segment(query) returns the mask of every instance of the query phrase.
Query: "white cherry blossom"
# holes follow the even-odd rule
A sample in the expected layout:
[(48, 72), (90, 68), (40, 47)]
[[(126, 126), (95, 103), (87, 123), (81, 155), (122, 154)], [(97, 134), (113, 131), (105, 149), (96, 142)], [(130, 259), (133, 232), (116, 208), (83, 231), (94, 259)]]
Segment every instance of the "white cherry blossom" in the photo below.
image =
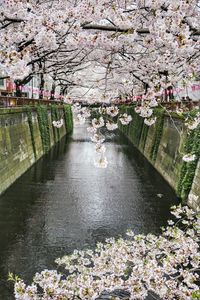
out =
[(120, 115), (119, 120), (120, 121), (122, 125), (127, 125), (132, 121), (132, 117), (129, 115), (125, 113), (122, 115)]
[(119, 113), (119, 108), (115, 106), (110, 106), (112, 107), (107, 107), (106, 109), (106, 113), (112, 117), (114, 117), (118, 115)]
[(93, 118), (95, 119), (92, 119), (92, 126), (96, 128), (100, 128), (104, 126), (105, 122), (104, 124), (104, 120), (103, 117), (98, 118), (100, 119)]
[(118, 125), (112, 122), (108, 121), (106, 124), (106, 128), (110, 131), (113, 131), (117, 129), (118, 127)]
[(64, 125), (64, 121), (61, 117), (61, 119), (57, 121), (53, 121), (52, 123), (54, 127), (59, 128), (60, 128)]
[[(126, 292), (129, 299), (138, 299), (145, 300), (148, 294), (155, 298), (167, 300), (182, 299), (192, 299), (199, 294), (199, 276), (198, 272), (200, 265), (199, 240), (199, 213), (194, 211), (188, 207), (179, 205), (178, 207), (172, 207), (172, 213), (178, 220), (169, 220), (167, 225), (160, 235), (155, 235), (150, 233), (146, 235), (142, 234), (135, 235), (132, 230), (127, 231), (128, 239), (112, 238), (106, 239), (105, 243), (97, 243), (95, 250), (75, 250), (72, 254), (56, 259), (56, 263), (66, 271), (66, 275), (64, 276), (55, 270), (45, 270), (35, 275), (32, 285), (27, 285), (21, 280), (16, 280), (15, 287), (15, 299), (22, 300), (32, 299), (37, 300), (50, 298), (55, 299), (72, 299), (70, 298), (87, 300), (100, 298), (102, 294), (106, 292), (111, 295), (118, 290)], [(98, 167), (103, 168), (107, 167), (107, 161), (105, 156), (101, 155), (95, 162)]]
[(91, 141), (95, 143), (102, 143), (106, 140), (105, 139), (104, 135), (96, 133), (91, 137)]
[(191, 162), (196, 160), (197, 158), (195, 154), (185, 154), (182, 159), (183, 159), (183, 161), (187, 162)]
[(149, 126), (152, 126), (154, 123), (155, 125), (155, 123), (157, 119), (158, 118), (154, 117), (152, 118), (147, 118), (149, 119), (145, 118), (144, 121), (144, 123)]

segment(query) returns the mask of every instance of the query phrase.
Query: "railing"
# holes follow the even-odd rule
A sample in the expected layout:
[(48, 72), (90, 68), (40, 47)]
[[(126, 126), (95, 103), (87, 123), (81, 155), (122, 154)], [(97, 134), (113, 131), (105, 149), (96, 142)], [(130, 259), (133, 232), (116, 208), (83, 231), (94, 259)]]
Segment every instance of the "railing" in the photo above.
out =
[(177, 101), (173, 101), (171, 102), (164, 102), (160, 103), (161, 105), (162, 106), (169, 110), (170, 110), (174, 111), (183, 109), (184, 110), (191, 110), (196, 107), (200, 107), (200, 101), (183, 101), (179, 102)]
[[(158, 102), (158, 104), (162, 107), (166, 108), (168, 110), (174, 111), (183, 109), (184, 110), (191, 110), (196, 107), (199, 107), (200, 110), (200, 100), (198, 101), (172, 101), (174, 100), (167, 102)], [(128, 100), (125, 102), (126, 101), (119, 102), (121, 101), (115, 103), (118, 105), (128, 105), (134, 103)], [(139, 102), (133, 102), (136, 104), (141, 105), (141, 101), (137, 101)]]
[[(4, 96), (0, 96), (0, 108), (16, 107), (20, 106), (29, 105), (33, 106), (41, 104), (45, 105), (49, 105), (53, 104), (62, 105), (64, 101), (60, 100), (54, 100), (40, 99), (26, 98), (20, 97)], [(178, 109), (183, 109), (190, 110), (197, 106), (200, 108), (200, 101), (173, 101), (169, 102), (160, 102), (160, 105), (168, 109), (169, 110), (175, 111)], [(117, 102), (112, 104), (121, 105), (132, 104), (132, 102), (128, 100), (126, 101), (115, 101)], [(87, 103), (83, 103), (84, 106), (93, 106), (97, 107), (101, 105), (101, 104), (90, 105)], [(141, 103), (139, 100), (137, 104)], [(76, 102), (75, 100), (74, 103)]]
[(0, 108), (16, 107), (20, 106), (29, 105), (34, 106), (39, 104), (48, 105), (53, 104), (62, 105), (63, 103), (63, 101), (59, 100), (52, 100), (40, 99), (26, 98), (20, 97), (4, 96), (0, 96)]

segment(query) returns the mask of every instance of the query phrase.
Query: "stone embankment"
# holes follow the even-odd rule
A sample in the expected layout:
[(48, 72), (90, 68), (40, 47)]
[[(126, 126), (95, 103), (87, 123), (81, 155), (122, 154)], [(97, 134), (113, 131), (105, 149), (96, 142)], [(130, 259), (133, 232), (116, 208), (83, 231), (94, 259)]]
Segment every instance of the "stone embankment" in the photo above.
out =
[[(71, 108), (69, 105), (60, 106), (54, 105), (49, 106), (23, 107), (0, 109), (0, 194), (6, 190), (11, 184), (25, 172), (46, 153), (63, 137), (72, 131), (73, 127), (73, 122)], [(61, 117), (64, 121), (64, 125), (60, 128), (55, 128), (52, 124), (53, 121), (61, 119)]]
[(175, 114), (172, 116), (167, 115), (164, 110), (158, 108), (155, 112), (157, 119), (156, 123), (150, 127), (144, 124), (144, 119), (134, 112), (134, 107), (123, 106), (122, 111), (132, 115), (133, 121), (127, 126), (119, 125), (120, 130), (124, 133), (133, 144), (147, 159), (172, 187), (180, 198), (184, 201), (188, 201), (189, 204), (195, 207), (200, 205), (200, 161), (197, 159), (193, 162), (188, 163), (184, 162), (182, 158), (184, 154), (191, 153), (195, 153), (198, 158), (200, 157), (200, 126), (196, 129), (190, 132), (189, 133), (184, 123), (184, 118)]

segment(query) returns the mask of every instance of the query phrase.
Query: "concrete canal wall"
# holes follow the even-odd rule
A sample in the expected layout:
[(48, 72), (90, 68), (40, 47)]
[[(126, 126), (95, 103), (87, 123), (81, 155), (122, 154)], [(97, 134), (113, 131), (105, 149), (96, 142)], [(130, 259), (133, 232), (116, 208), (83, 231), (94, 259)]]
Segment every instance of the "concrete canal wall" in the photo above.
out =
[(188, 201), (188, 196), (190, 199), (190, 205), (194, 206), (200, 205), (200, 161), (198, 164), (198, 159), (193, 162), (187, 163), (182, 160), (183, 155), (190, 152), (195, 153), (197, 157), (200, 157), (200, 128), (198, 128), (189, 134), (184, 124), (183, 118), (174, 115), (173, 118), (166, 115), (163, 110), (156, 110), (157, 122), (153, 126), (149, 127), (143, 123), (144, 119), (134, 112), (134, 107), (124, 107), (123, 111), (132, 115), (133, 121), (127, 126), (119, 125), (120, 130), (124, 133), (133, 144), (147, 159), (172, 187), (180, 198), (181, 197), (184, 201)]
[[(72, 131), (73, 127), (73, 123), (71, 109), (69, 105), (60, 106), (52, 105), (51, 107), (43, 106), (39, 106), (35, 108), (26, 107), (20, 108), (0, 109), (0, 194), (6, 190), (12, 183), (31, 167), (31, 166), (54, 146), (63, 136)], [(64, 120), (64, 125), (59, 130), (52, 125), (52, 121), (61, 119), (62, 117)]]

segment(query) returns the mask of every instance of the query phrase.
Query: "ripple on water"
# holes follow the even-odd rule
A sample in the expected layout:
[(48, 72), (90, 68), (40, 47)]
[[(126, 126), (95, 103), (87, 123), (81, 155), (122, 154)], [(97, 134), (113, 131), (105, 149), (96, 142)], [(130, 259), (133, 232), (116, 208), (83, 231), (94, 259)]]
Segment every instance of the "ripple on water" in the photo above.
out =
[[(72, 251), (76, 248), (84, 248), (93, 247), (97, 241), (103, 241), (107, 237), (124, 235), (128, 228), (133, 229), (136, 233), (159, 232), (160, 226), (165, 225), (169, 214), (169, 207), (178, 201), (172, 190), (134, 147), (129, 143), (125, 137), (110, 135), (106, 145), (109, 164), (107, 169), (98, 169), (93, 166), (94, 154), (94, 147), (84, 127), (76, 127), (72, 138), (62, 140), (47, 156), (43, 158), (27, 172), (0, 197), (0, 278), (5, 278), (9, 270), (20, 275), (28, 281), (35, 272), (47, 268), (55, 268), (54, 259)], [(0, 300), (12, 299), (12, 292), (7, 288), (7, 284), (3, 279), (0, 283)], [(162, 198), (157, 197), (159, 193), (163, 194)]]

